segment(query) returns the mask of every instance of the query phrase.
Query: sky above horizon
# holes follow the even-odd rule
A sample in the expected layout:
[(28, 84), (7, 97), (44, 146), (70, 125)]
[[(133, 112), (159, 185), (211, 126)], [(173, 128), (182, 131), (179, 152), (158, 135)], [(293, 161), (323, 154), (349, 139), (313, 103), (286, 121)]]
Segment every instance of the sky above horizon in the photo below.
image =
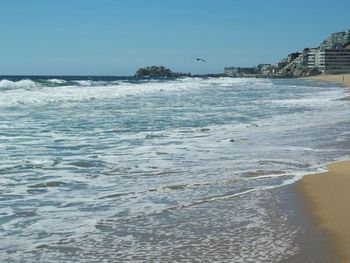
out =
[[(304, 48), (318, 46), (330, 33), (350, 29), (349, 15), (350, 1), (340, 0), (335, 1), (297, 0), (292, 1), (270, 0), (178, 0), (174, 1), (166, 0), (61, 0), (57, 1), (43, 0), (0, 0), (0, 30), (1, 34), (0, 57), (0, 75), (133, 75), (139, 67), (151, 65), (163, 65), (177, 72), (206, 73), (222, 73), (225, 66), (254, 66), (260, 63), (275, 63), (291, 52), (300, 51)], [(193, 60), (194, 57), (206, 58), (206, 63)]]

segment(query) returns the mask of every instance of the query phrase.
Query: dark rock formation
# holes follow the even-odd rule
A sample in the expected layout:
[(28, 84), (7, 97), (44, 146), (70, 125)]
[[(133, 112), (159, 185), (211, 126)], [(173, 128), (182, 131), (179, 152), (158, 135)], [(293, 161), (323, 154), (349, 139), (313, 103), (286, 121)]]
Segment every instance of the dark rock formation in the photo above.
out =
[(147, 77), (145, 76), (152, 77), (171, 77), (173, 73), (171, 70), (163, 66), (153, 66), (149, 67), (146, 67), (138, 69), (135, 75), (139, 77)]
[(145, 67), (138, 69), (135, 75), (135, 76), (140, 77), (176, 77), (191, 76), (191, 74), (189, 73), (182, 73), (172, 72), (170, 69), (163, 66), (152, 66), (148, 67)]
[(285, 74), (290, 76), (291, 77), (306, 77), (318, 75), (323, 73), (319, 71), (318, 68), (305, 68), (301, 69), (296, 67), (292, 67), (289, 72), (285, 73)]

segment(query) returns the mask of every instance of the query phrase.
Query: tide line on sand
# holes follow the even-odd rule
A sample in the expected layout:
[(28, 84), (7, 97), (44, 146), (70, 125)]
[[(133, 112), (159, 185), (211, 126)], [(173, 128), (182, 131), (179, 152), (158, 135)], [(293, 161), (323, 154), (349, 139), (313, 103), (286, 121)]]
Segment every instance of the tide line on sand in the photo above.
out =
[(328, 165), (328, 172), (306, 176), (300, 181), (299, 181), (297, 186), (305, 197), (309, 210), (317, 225), (322, 231), (326, 231), (335, 250), (340, 259), (340, 262), (350, 262), (350, 211), (349, 207), (350, 201), (350, 161), (342, 161)]

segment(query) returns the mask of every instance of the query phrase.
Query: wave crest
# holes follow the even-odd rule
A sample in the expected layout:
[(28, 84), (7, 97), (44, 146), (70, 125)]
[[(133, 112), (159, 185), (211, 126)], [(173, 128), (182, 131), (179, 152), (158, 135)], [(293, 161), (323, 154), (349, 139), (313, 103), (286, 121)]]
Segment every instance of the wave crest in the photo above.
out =
[(47, 82), (54, 84), (64, 84), (68, 81), (61, 79), (48, 79)]
[(38, 87), (38, 84), (33, 81), (28, 79), (24, 79), (19, 81), (13, 81), (5, 79), (1, 80), (0, 81), (0, 90), (4, 90), (19, 89), (29, 89), (33, 88)]

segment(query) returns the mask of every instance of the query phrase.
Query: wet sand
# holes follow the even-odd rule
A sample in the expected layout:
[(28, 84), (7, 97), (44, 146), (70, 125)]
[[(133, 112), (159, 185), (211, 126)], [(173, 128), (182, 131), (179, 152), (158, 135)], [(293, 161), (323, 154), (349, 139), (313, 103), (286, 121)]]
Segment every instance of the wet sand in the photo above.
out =
[(288, 223), (291, 228), (297, 229), (296, 235), (294, 241), (294, 245), (299, 248), (297, 253), (281, 261), (280, 263), (302, 263), (306, 262), (329, 263), (339, 262), (336, 252), (332, 247), (330, 239), (325, 231), (320, 231), (314, 221), (314, 217), (310, 216), (310, 211), (303, 195), (298, 192), (299, 190), (297, 184), (292, 184), (284, 187), (273, 189), (274, 194), (278, 200), (280, 205), (280, 213), (288, 216)]
[(326, 82), (338, 84), (342, 86), (350, 88), (350, 74), (343, 74), (331, 75), (323, 74), (325, 75), (321, 75), (309, 77), (302, 78), (308, 80), (313, 80)]
[[(350, 173), (350, 161), (343, 161), (328, 165), (328, 172), (312, 175), (305, 176), (302, 180), (297, 183), (297, 191), (300, 191), (306, 200), (305, 205), (308, 209), (307, 213), (311, 215), (317, 227), (323, 231), (329, 238), (331, 249), (335, 251), (338, 258), (336, 262), (350, 262)], [(337, 84), (350, 89), (350, 74), (340, 74), (338, 75), (319, 75), (302, 79), (319, 81)]]
[(309, 211), (313, 217), (316, 225), (328, 235), (330, 239), (332, 248), (335, 249), (339, 262), (350, 262), (350, 177), (350, 161), (343, 161), (327, 166), (330, 171), (314, 175), (305, 176), (302, 180), (297, 183), (298, 188), (306, 198), (306, 204), (309, 208)]

